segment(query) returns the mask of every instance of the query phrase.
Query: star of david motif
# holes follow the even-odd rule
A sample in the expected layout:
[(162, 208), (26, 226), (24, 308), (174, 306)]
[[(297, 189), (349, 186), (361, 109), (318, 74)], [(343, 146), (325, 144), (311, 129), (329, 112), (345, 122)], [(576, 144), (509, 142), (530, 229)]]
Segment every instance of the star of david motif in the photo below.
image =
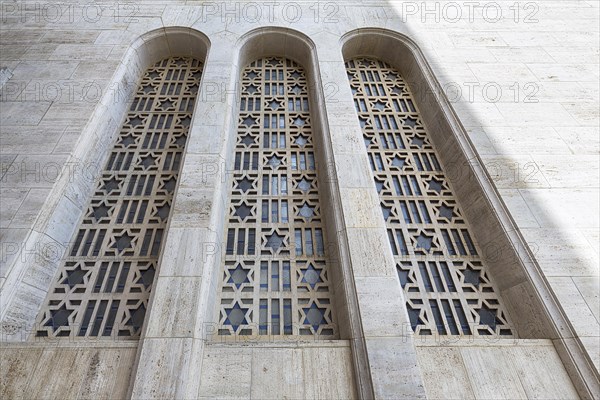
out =
[(135, 116), (129, 120), (129, 124), (133, 127), (137, 127), (143, 125), (144, 121), (143, 119), (137, 116)]
[(132, 236), (127, 233), (123, 234), (115, 237), (114, 244), (113, 242), (112, 248), (115, 248), (120, 253), (127, 249), (131, 248), (133, 247), (132, 243), (136, 236)]
[(282, 163), (282, 158), (276, 155), (273, 155), (268, 161), (268, 165), (275, 169), (275, 168), (279, 167)]
[(279, 233), (275, 232), (271, 234), (266, 236), (266, 247), (271, 248), (273, 252), (277, 252), (284, 245), (285, 235), (280, 235)]
[(230, 325), (235, 332), (240, 325), (244, 325), (248, 323), (246, 319), (246, 314), (248, 310), (247, 308), (241, 308), (238, 303), (234, 303), (236, 304), (231, 308), (225, 308), (226, 319), (225, 320), (225, 325)]
[(386, 107), (386, 103), (380, 100), (378, 100), (374, 103), (373, 104), (373, 108), (379, 111), (384, 111)]
[(135, 144), (136, 140), (135, 136), (131, 133), (126, 135), (125, 135), (120, 138), (120, 144), (125, 147), (129, 147), (130, 145)]
[(161, 220), (166, 221), (167, 217), (168, 218), (170, 211), (170, 207), (168, 203), (166, 203), (162, 205), (157, 207), (157, 210), (156, 215), (158, 215)]
[(302, 135), (299, 135), (295, 140), (295, 142), (298, 146), (303, 147), (308, 143), (308, 138)]
[(254, 85), (249, 85), (248, 87), (247, 85), (246, 92), (247, 92), (251, 95), (253, 95), (258, 91), (258, 87)]
[(250, 127), (256, 124), (256, 118), (250, 116), (246, 116), (242, 121), (242, 125), (243, 123), (246, 127)]
[(67, 284), (69, 287), (71, 289), (77, 285), (84, 282), (84, 278), (87, 274), (89, 272), (84, 270), (78, 265), (75, 269), (67, 271), (67, 277), (60, 284)]
[(255, 138), (248, 134), (244, 136), (243, 136), (240, 141), (243, 144), (247, 147), (249, 147), (254, 144), (255, 144)]
[(254, 181), (249, 179), (246, 177), (245, 177), (240, 180), (237, 181), (237, 186), (241, 191), (245, 193), (249, 190), (253, 188), (253, 183)]
[(191, 123), (191, 118), (188, 116), (184, 116), (186, 117), (181, 118), (180, 123), (183, 127), (189, 127)]
[(125, 325), (130, 326), (135, 330), (133, 331), (138, 331), (143, 325), (144, 320), (146, 312), (146, 308), (144, 304), (140, 304), (136, 309), (129, 309), (130, 314), (130, 318), (128, 320)]
[(313, 302), (310, 307), (303, 309), (305, 315), (304, 324), (310, 325), (316, 331), (318, 330), (319, 326), (326, 323), (325, 317), (326, 309), (320, 308)]
[(416, 242), (416, 248), (424, 250), (428, 253), (431, 249), (433, 244), (433, 237), (425, 235), (426, 234), (421, 233), (415, 238)]
[(404, 125), (414, 128), (417, 124), (417, 119), (416, 119), (412, 117), (407, 117), (403, 122)]
[(120, 184), (119, 180), (113, 177), (112, 177), (108, 180), (104, 181), (104, 185), (103, 185), (102, 189), (108, 193), (118, 189)]
[(235, 207), (235, 210), (234, 215), (238, 217), (243, 221), (249, 216), (252, 214), (252, 208), (247, 206), (245, 203), (241, 203), (241, 204)]
[(313, 290), (317, 284), (324, 282), (321, 278), (321, 269), (315, 269), (313, 265), (309, 263), (309, 266), (305, 269), (301, 270), (303, 275), (301, 282), (306, 283), (310, 285)]
[(231, 283), (235, 285), (238, 290), (244, 283), (250, 283), (249, 277), (250, 269), (245, 269), (241, 264), (237, 264), (236, 268), (228, 271), (230, 276), (227, 283)]
[(471, 267), (467, 267), (462, 273), (464, 277), (464, 282), (472, 285), (476, 287), (479, 287), (481, 280), (480, 275), (480, 271), (472, 269)]
[(51, 316), (43, 326), (52, 327), (53, 331), (57, 330), (61, 327), (69, 325), (69, 318), (74, 310), (67, 309), (64, 303), (59, 309), (51, 310), (50, 311)]
[(314, 215), (314, 207), (309, 206), (307, 203), (304, 203), (298, 212), (299, 216), (303, 217), (306, 221), (309, 221)]
[(146, 169), (147, 169), (155, 165), (156, 161), (156, 157), (152, 155), (148, 154), (140, 159), (141, 163), (142, 166)]
[(276, 100), (272, 100), (272, 101), (268, 103), (268, 104), (272, 111), (273, 110), (277, 110), (282, 106), (281, 102)]
[(311, 189), (311, 186), (312, 182), (304, 178), (303, 178), (298, 182), (297, 186), (300, 190), (306, 193), (307, 192)]
[(170, 177), (168, 180), (164, 181), (163, 186), (163, 187), (167, 192), (172, 193), (174, 192), (177, 182), (177, 181), (174, 177)]
[(94, 207), (92, 212), (96, 221), (98, 221), (103, 218), (108, 217), (111, 207), (110, 207), (104, 202), (103, 202)]
[(438, 194), (442, 192), (443, 188), (443, 181), (438, 180), (434, 178), (428, 182), (429, 189), (434, 191), (438, 193)]
[(451, 222), (454, 217), (454, 207), (449, 207), (445, 205), (441, 205), (438, 209), (439, 209), (439, 216), (445, 218)]
[(153, 265), (150, 265), (149, 267), (139, 272), (140, 276), (136, 282), (136, 284), (143, 284), (146, 290), (147, 289), (153, 284), (155, 275), (155, 269)]
[(172, 107), (174, 106), (174, 102), (170, 100), (166, 100), (161, 102), (160, 106), (162, 110), (167, 110)]

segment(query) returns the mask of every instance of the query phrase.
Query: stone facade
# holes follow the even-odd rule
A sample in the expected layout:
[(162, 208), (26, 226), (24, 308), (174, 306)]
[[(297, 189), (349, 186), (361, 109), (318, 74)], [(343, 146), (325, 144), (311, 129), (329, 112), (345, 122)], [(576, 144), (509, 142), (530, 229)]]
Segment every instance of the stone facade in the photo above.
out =
[[(147, 1), (47, 3), (2, 1), (1, 73), (2, 93), (1, 133), (1, 351), (0, 393), (7, 398), (455, 398), (598, 398), (600, 371), (598, 134), (598, 3), (594, 1), (532, 2), (369, 1), (360, 3), (295, 2), (249, 3), (243, 2)], [(216, 337), (221, 260), (239, 105), (239, 76), (245, 65), (263, 56), (288, 57), (305, 68), (309, 85), (322, 208), (331, 257), (339, 339)], [(111, 149), (143, 72), (157, 61), (170, 56), (193, 56), (205, 64), (165, 243), (140, 340), (43, 339), (33, 336), (36, 320)], [(428, 337), (412, 335), (408, 316), (343, 62), (359, 55), (377, 58), (395, 67), (411, 86), (441, 163), (455, 174), (452, 185), (479, 248), (486, 249), (487, 263), (518, 333), (512, 338)]]

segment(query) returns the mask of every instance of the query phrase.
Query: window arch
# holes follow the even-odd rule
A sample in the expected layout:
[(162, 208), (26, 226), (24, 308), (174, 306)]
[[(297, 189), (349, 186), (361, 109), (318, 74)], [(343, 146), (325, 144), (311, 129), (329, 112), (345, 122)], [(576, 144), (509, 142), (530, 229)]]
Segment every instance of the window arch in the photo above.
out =
[(195, 58), (185, 57), (171, 57), (158, 62), (146, 71), (139, 85), (127, 116), (71, 244), (67, 255), (49, 292), (45, 305), (38, 316), (35, 335), (39, 337), (97, 337), (138, 338), (143, 323), (172, 204), (202, 72), (202, 63)]
[(333, 318), (333, 308), (324, 229), (320, 206), (307, 78), (302, 67), (292, 60), (280, 57), (264, 57), (250, 63), (242, 70), (240, 107), (224, 254), (220, 283), (219, 335), (315, 335), (335, 337), (337, 333)]
[(389, 242), (396, 261), (397, 272), (403, 289), (412, 329), (419, 335), (497, 335), (510, 336), (515, 334), (497, 292), (455, 197), (448, 178), (439, 161), (408, 86), (399, 73), (388, 64), (373, 58), (359, 57), (346, 61), (346, 67), (376, 187), (380, 198), (382, 213), (386, 223)]

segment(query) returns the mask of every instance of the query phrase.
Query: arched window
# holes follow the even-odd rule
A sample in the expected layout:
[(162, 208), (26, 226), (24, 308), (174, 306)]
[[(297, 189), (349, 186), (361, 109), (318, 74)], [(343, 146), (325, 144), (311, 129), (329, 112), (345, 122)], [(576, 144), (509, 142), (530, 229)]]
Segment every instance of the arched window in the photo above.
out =
[(219, 335), (319, 335), (332, 337), (337, 335), (332, 319), (331, 285), (329, 276), (319, 197), (307, 79), (301, 66), (286, 58), (270, 57), (253, 61), (242, 72), (239, 122), (236, 143), (220, 291), (219, 318)]
[(376, 187), (380, 198), (382, 213), (386, 223), (389, 242), (396, 261), (397, 272), (402, 286), (413, 331), (420, 335), (514, 335), (507, 316), (484, 264), (483, 260), (460, 209), (447, 176), (444, 172), (407, 84), (395, 69), (383, 62), (367, 58), (354, 58), (345, 63)]
[(130, 109), (70, 247), (38, 318), (35, 335), (39, 337), (83, 337), (87, 336), (104, 337), (138, 338), (142, 327), (172, 204), (202, 72), (202, 64), (196, 58), (166, 58), (147, 70), (138, 87)]

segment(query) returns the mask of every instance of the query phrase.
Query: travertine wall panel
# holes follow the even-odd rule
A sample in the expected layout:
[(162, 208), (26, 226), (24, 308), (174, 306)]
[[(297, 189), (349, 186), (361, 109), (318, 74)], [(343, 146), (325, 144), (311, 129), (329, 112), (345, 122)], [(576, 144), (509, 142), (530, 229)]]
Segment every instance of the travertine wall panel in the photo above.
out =
[(537, 340), (533, 341), (519, 340), (498, 342), (481, 340), (473, 343), (417, 344), (418, 359), (423, 373), (426, 392), (429, 398), (436, 399), (468, 398), (473, 399), (578, 399), (579, 397), (551, 342), (546, 340)]
[[(280, 2), (271, 15), (265, 7), (258, 19), (242, 12), (242, 2), (144, 1), (69, 3), (73, 8), (57, 20), (11, 10), (14, 2), (3, 2), (0, 67), (6, 67), (0, 118), (0, 285), (3, 308), (7, 287), (21, 278), (24, 290), (15, 294), (13, 316), (34, 316), (53, 271), (44, 261), (32, 271), (21, 270), (37, 243), (64, 246), (75, 213), (56, 219), (44, 207), (66, 193), (74, 208), (84, 205), (90, 184), (78, 175), (67, 189), (54, 183), (79, 139), (90, 145), (80, 145), (89, 155), (105, 151), (110, 136), (92, 140), (81, 135), (87, 123), (109, 118), (116, 127), (124, 103), (99, 104), (101, 98), (91, 94), (83, 98), (82, 84), (97, 83), (101, 93), (118, 90), (108, 85), (133, 40), (150, 30), (171, 26), (193, 27), (220, 43), (207, 67), (213, 86), (205, 86), (204, 104), (192, 130), (186, 162), (189, 173), (182, 176), (169, 242), (181, 244), (166, 250), (162, 285), (168, 290), (175, 277), (205, 278), (205, 269), (192, 267), (210, 258), (213, 248), (203, 247), (190, 248), (190, 241), (220, 245), (210, 229), (198, 234), (197, 226), (222, 224), (224, 178), (205, 169), (208, 152), (215, 158), (208, 165), (225, 165), (220, 157), (231, 113), (221, 111), (236, 108), (230, 76), (236, 68), (231, 50), (241, 35), (261, 26), (279, 26), (305, 32), (316, 44), (326, 101), (320, 107), (327, 113), (339, 177), (357, 194), (373, 184), (353, 161), (363, 152), (363, 143), (355, 140), (359, 129), (348, 105), (350, 93), (341, 63), (340, 36), (359, 27), (382, 27), (404, 33), (420, 45), (482, 160), (578, 337), (598, 371), (600, 367), (598, 296), (599, 187), (598, 68), (598, 2), (594, 0), (527, 2), (498, 2), (503, 18), (497, 21), (486, 19), (482, 7), (471, 8), (458, 1), (370, 1), (346, 3)], [(2, 397), (97, 397), (116, 398), (125, 396), (134, 349), (8, 348), (2, 345)], [(447, 347), (418, 347), (418, 360), (407, 360), (407, 367), (419, 362), (429, 397), (474, 397), (497, 385), (465, 386), (463, 382), (481, 371), (470, 371), (465, 365), (493, 366), (497, 357), (520, 377), (518, 382), (509, 374), (506, 395), (539, 398), (574, 396), (550, 345), (538, 347), (515, 346), (511, 351), (500, 345), (481, 352), (477, 348)], [(263, 394), (253, 387), (253, 379), (266, 380), (271, 374), (253, 369), (254, 361), (281, 349), (207, 347), (201, 374), (201, 396), (235, 398)], [(287, 359), (302, 363), (304, 384), (300, 392), (292, 385), (288, 392), (312, 397), (348, 397), (350, 353), (346, 348), (323, 351), (319, 348), (283, 349)], [(197, 361), (189, 358), (194, 348), (201, 358), (200, 332), (192, 339), (187, 326), (164, 326), (169, 308), (156, 307), (150, 334), (183, 335), (186, 339), (151, 339), (147, 345), (148, 359), (176, 374), (191, 364), (189, 376), (198, 376)], [(390, 276), (376, 237), (371, 220), (350, 216), (357, 228), (348, 228), (350, 245), (355, 251), (357, 276)], [(95, 351), (117, 386), (110, 388), (94, 377), (97, 386), (73, 386), (60, 379), (73, 370), (72, 378), (86, 380)], [(402, 376), (404, 365), (386, 365), (389, 350), (401, 352), (401, 344), (378, 338), (368, 344), (378, 358), (371, 360), (374, 367)], [(366, 319), (372, 333), (385, 328), (385, 305), (373, 304), (373, 315)], [(140, 383), (153, 382), (148, 392), (166, 393), (172, 384), (141, 373)], [(3, 320), (2, 338), (26, 340), (27, 334), (12, 336), (19, 319)], [(198, 302), (211, 304), (215, 288), (204, 280), (196, 286), (186, 284), (180, 287), (206, 288)], [(339, 371), (341, 376), (309, 386), (313, 376), (322, 377), (315, 365), (324, 365), (330, 376)], [(284, 6), (299, 3), (302, 12), (296, 21), (282, 16)], [(444, 6), (458, 2), (463, 17), (456, 21), (444, 15)], [(173, 302), (157, 295), (158, 299), (174, 306), (187, 305), (190, 297)], [(91, 20), (82, 13), (95, 17), (96, 4), (106, 6), (102, 16)], [(51, 385), (43, 387), (32, 378), (48, 377)], [(428, 378), (442, 375), (452, 373), (452, 381)], [(51, 96), (54, 85), (60, 86), (59, 99)], [(329, 362), (347, 366), (331, 372)], [(544, 369), (552, 369), (553, 381), (547, 381)], [(498, 100), (494, 99), (496, 87), (503, 91)], [(114, 6), (127, 7), (116, 16)], [(444, 363), (445, 356), (462, 364)], [(347, 204), (365, 205), (354, 198)], [(84, 164), (92, 158), (79, 157)], [(198, 179), (198, 172), (210, 180)], [(134, 72), (138, 65), (127, 65)]]
[(132, 371), (135, 357), (136, 343), (115, 347), (96, 348), (88, 346), (79, 347), (30, 345), (29, 347), (4, 345), (0, 348), (0, 397), (7, 399), (118, 399), (126, 397), (129, 382), (128, 378)]
[(212, 399), (243, 399), (247, 398), (260, 399), (278, 399), (282, 398), (299, 399), (349, 399), (356, 398), (351, 360), (350, 348), (342, 342), (330, 342), (321, 344), (315, 343), (284, 344), (279, 345), (254, 343), (248, 343), (244, 345), (234, 344), (212, 344), (205, 346), (199, 398)]

